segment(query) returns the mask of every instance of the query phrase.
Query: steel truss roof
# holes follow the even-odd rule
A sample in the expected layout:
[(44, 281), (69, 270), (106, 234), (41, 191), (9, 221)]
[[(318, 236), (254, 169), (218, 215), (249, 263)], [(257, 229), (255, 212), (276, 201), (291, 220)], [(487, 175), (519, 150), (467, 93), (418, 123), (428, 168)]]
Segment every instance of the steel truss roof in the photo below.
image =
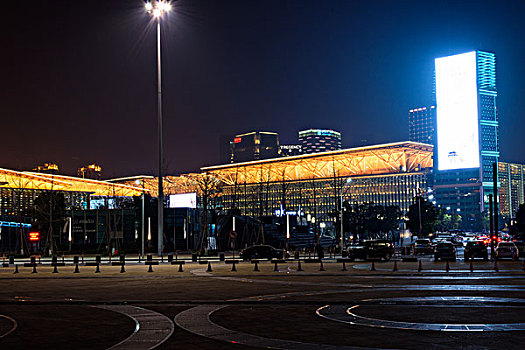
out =
[(339, 177), (362, 176), (416, 171), (420, 169), (433, 167), (432, 155), (434, 146), (415, 142), (402, 142), (341, 150), (289, 157), (200, 168), (204, 173), (213, 174), (223, 181), (227, 186), (242, 183), (277, 182), (284, 181), (295, 181)]
[(29, 172), (22, 172), (0, 168), (0, 183), (2, 188), (28, 189), (33, 190), (50, 190), (76, 192), (82, 192), (89, 193), (96, 196), (138, 196), (142, 193), (143, 189), (138, 187), (102, 181), (72, 177), (68, 176)]

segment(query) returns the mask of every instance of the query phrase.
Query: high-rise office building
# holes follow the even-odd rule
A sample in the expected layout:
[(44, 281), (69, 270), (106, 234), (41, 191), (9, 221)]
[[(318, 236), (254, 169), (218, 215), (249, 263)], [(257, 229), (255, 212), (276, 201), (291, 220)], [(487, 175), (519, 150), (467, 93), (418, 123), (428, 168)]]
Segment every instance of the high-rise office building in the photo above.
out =
[(500, 162), (498, 164), (498, 179), (500, 183), (499, 194), (499, 204), (500, 212), (503, 216), (515, 218), (517, 210), (521, 204), (525, 203), (525, 165), (512, 163)]
[(435, 181), (434, 190), (437, 203), (443, 207), (455, 212), (460, 212), (464, 221), (474, 220), (474, 215), (486, 209), (488, 201), (488, 195), (494, 193), (492, 172), (494, 163), (498, 162), (499, 153), (498, 140), (498, 126), (496, 76), (496, 62), (494, 53), (476, 51), (435, 59), (435, 83), (437, 154), (434, 164), (435, 170)]
[(279, 137), (277, 133), (271, 132), (256, 131), (237, 135), (236, 134), (231, 145), (231, 163), (244, 162), (264, 159), (275, 158), (279, 156)]
[(59, 172), (59, 166), (56, 164), (52, 162), (48, 162), (50, 163), (45, 163), (42, 165), (37, 166), (36, 168), (32, 169), (33, 171), (41, 173), (54, 174), (58, 174)]
[(341, 133), (333, 130), (327, 129), (309, 129), (307, 130), (299, 131), (298, 136), (299, 143), (302, 147), (302, 153), (305, 154), (329, 151), (338, 150), (342, 149), (341, 142)]
[(302, 154), (302, 146), (298, 144), (287, 144), (285, 145), (281, 145), (279, 146), (280, 150), (280, 155), (283, 157), (293, 156), (297, 156)]
[(99, 180), (100, 180), (102, 175), (102, 171), (101, 166), (97, 165), (98, 164), (93, 163), (80, 168), (77, 171), (78, 176), (84, 178)]
[(435, 145), (436, 137), (436, 119), (435, 106), (431, 106), (429, 107), (423, 107), (411, 109), (409, 111), (409, 140), (411, 141), (428, 144)]

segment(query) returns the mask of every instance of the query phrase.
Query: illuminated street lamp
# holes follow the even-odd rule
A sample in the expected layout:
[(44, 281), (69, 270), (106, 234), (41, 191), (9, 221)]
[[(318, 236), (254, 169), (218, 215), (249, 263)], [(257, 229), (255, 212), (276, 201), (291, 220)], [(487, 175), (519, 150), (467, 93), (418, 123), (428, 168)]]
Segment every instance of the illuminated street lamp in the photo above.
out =
[(163, 204), (164, 200), (163, 185), (163, 176), (162, 172), (163, 162), (162, 122), (162, 97), (161, 74), (161, 29), (160, 22), (164, 15), (170, 12), (171, 8), (170, 1), (157, 0), (155, 1), (147, 1), (145, 4), (145, 9), (148, 14), (152, 15), (156, 22), (157, 26), (157, 71), (158, 119), (158, 247), (158, 255), (161, 255), (163, 250)]

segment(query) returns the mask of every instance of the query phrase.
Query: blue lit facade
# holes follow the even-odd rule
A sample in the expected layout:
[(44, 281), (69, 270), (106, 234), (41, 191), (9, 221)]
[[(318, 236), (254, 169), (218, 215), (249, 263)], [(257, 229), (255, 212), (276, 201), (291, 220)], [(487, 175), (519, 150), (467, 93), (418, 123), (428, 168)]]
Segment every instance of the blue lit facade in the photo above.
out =
[[(480, 166), (476, 168), (445, 170), (438, 171), (438, 159), (434, 158), (434, 196), (438, 205), (452, 212), (462, 215), (464, 227), (474, 226), (476, 219), (480, 212), (487, 210), (488, 206), (488, 195), (494, 193), (493, 182), (493, 163), (497, 163), (499, 158), (497, 98), (496, 77), (496, 59), (494, 53), (476, 51), (476, 78), (477, 90)], [(435, 107), (439, 110), (439, 103)]]

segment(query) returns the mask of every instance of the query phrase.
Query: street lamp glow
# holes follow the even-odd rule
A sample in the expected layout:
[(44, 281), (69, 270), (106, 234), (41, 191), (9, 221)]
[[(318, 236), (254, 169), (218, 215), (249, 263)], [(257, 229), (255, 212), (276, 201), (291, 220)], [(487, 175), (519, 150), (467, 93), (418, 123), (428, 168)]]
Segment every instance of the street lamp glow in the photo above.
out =
[(152, 14), (155, 18), (161, 17), (164, 13), (167, 13), (171, 11), (171, 5), (169, 1), (154, 1), (152, 2), (146, 2), (145, 5), (145, 9), (148, 14)]

